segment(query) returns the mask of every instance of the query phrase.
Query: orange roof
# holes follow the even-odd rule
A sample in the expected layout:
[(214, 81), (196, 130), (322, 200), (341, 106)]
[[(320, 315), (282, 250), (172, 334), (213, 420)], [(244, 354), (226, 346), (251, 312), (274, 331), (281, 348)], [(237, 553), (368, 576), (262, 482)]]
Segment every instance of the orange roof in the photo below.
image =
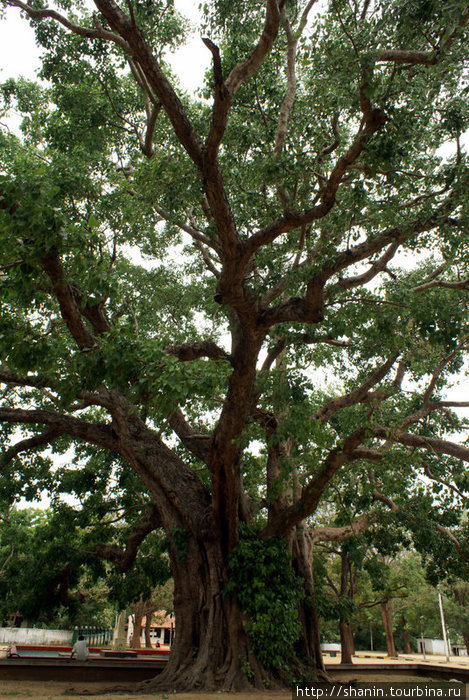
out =
[[(161, 610), (153, 613), (152, 617), (151, 628), (170, 628), (175, 626), (175, 620), (174, 615), (168, 615), (165, 610)], [(146, 623), (146, 617), (143, 617), (142, 622), (142, 627), (144, 627)]]

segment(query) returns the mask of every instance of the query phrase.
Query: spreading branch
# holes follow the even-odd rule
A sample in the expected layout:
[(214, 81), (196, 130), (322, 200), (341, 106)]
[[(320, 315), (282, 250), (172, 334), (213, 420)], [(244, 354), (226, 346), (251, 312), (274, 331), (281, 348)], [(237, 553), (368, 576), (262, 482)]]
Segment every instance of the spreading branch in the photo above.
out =
[(166, 346), (163, 350), (168, 354), (173, 355), (183, 362), (191, 361), (205, 357), (210, 359), (217, 360), (231, 361), (230, 355), (212, 341), (210, 340), (205, 340), (191, 343), (187, 343), (178, 345)]
[(353, 391), (348, 393), (329, 402), (318, 411), (315, 418), (323, 422), (327, 421), (341, 409), (364, 401), (367, 397), (371, 388), (377, 385), (388, 373), (398, 357), (398, 353), (394, 353), (364, 381), (362, 385)]
[(371, 434), (381, 439), (411, 447), (420, 448), (441, 454), (446, 454), (457, 458), (467, 462), (469, 461), (469, 448), (457, 444), (443, 439), (424, 436), (404, 432), (399, 429), (388, 428), (384, 426), (374, 425), (370, 430)]
[(101, 39), (107, 41), (112, 41), (122, 48), (126, 53), (130, 53), (130, 47), (126, 41), (118, 34), (106, 30), (100, 26), (95, 29), (78, 25), (56, 11), (50, 8), (38, 9), (34, 8), (28, 3), (21, 2), (21, 0), (5, 0), (6, 4), (13, 7), (17, 7), (23, 11), (30, 17), (37, 20), (52, 19), (77, 35), (92, 39)]
[(95, 4), (116, 34), (122, 38), (134, 62), (138, 64), (144, 74), (149, 86), (165, 110), (177, 136), (181, 144), (192, 159), (197, 165), (201, 165), (202, 143), (187, 115), (181, 101), (168, 80), (139, 29), (125, 14), (113, 0), (95, 0)]
[(16, 424), (40, 424), (48, 426), (52, 429), (101, 447), (112, 452), (117, 452), (118, 443), (110, 426), (102, 424), (93, 424), (77, 418), (73, 416), (69, 416), (43, 409), (16, 409), (0, 407), (0, 422)]
[(44, 432), (39, 435), (26, 439), (20, 441), (15, 444), (6, 450), (0, 458), (0, 465), (4, 467), (16, 457), (20, 453), (32, 449), (49, 445), (64, 433), (61, 430), (56, 428)]
[(371, 514), (361, 516), (352, 521), (350, 524), (342, 527), (316, 527), (308, 529), (308, 535), (312, 543), (323, 542), (342, 541), (350, 537), (359, 535), (366, 531), (377, 519), (377, 514), (369, 513)]
[(440, 280), (433, 280), (422, 284), (415, 287), (413, 291), (418, 293), (434, 288), (442, 288), (454, 290), (469, 290), (469, 277), (462, 280), (453, 282)]
[(207, 464), (209, 457), (209, 451), (210, 435), (203, 434), (199, 433), (192, 428), (185, 418), (181, 410), (178, 408), (172, 412), (168, 418), (168, 423), (179, 438), (184, 446), (193, 454)]
[(265, 527), (261, 534), (264, 539), (276, 535), (284, 535), (308, 516), (314, 513), (320, 501), (323, 491), (343, 464), (347, 461), (352, 453), (363, 441), (366, 435), (365, 429), (359, 428), (346, 437), (342, 444), (331, 450), (328, 456), (324, 461), (319, 473), (303, 488), (299, 500), (282, 511)]
[(152, 532), (161, 526), (161, 520), (158, 512), (156, 508), (152, 507), (141, 518), (134, 527), (126, 542), (124, 550), (116, 545), (98, 544), (95, 546), (94, 553), (98, 556), (107, 560), (117, 565), (122, 572), (128, 571), (134, 563), (140, 546), (146, 537)]
[(434, 65), (438, 63), (444, 53), (449, 50), (456, 39), (469, 20), (469, 4), (463, 12), (457, 26), (446, 39), (442, 39), (433, 51), (404, 50), (400, 49), (393, 49), (375, 52), (373, 55), (376, 60), (380, 62), (391, 62), (399, 64), (414, 65)]

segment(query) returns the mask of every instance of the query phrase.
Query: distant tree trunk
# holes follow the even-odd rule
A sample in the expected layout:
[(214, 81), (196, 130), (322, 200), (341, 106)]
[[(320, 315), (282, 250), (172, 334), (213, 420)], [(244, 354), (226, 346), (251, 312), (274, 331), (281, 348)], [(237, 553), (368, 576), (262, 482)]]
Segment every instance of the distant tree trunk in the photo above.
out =
[(462, 635), (466, 649), (468, 656), (469, 654), (469, 628), (466, 628), (462, 633)]
[(408, 628), (407, 627), (407, 622), (403, 614), (401, 617), (401, 622), (403, 630), (404, 646), (404, 652), (407, 654), (411, 654), (412, 650), (410, 640), (410, 632)]
[[(461, 585), (457, 585), (452, 588), (452, 591), (456, 601), (464, 609), (466, 609), (467, 601), (469, 590), (467, 583)], [(461, 632), (467, 652), (469, 656), (469, 624), (465, 624), (462, 629)]]
[(130, 646), (131, 649), (137, 650), (141, 648), (141, 639), (142, 621), (142, 617), (143, 617), (141, 613), (134, 613), (134, 624), (133, 633)]
[[(341, 646), (341, 664), (353, 664), (352, 657), (354, 653), (354, 647), (353, 632), (349, 620), (345, 619), (341, 619), (339, 623)], [(342, 552), (341, 557), (341, 578), (340, 593), (341, 597), (348, 597), (352, 602), (353, 598), (353, 591), (352, 572), (350, 559), (347, 553)]]
[(141, 638), (142, 624), (143, 618), (145, 611), (145, 607), (144, 603), (141, 599), (132, 605), (131, 608), (134, 619), (134, 625), (132, 637), (130, 644), (130, 648), (137, 650), (141, 648)]
[(349, 624), (349, 628), (350, 644), (352, 651), (352, 655), (356, 654), (355, 653), (355, 646), (353, 629), (353, 625)]
[(146, 615), (145, 630), (145, 647), (151, 649), (152, 647), (151, 637), (150, 633), (153, 614), (153, 612), (151, 611), (147, 611)]
[(342, 620), (339, 624), (340, 630), (341, 652), (341, 664), (353, 664), (352, 656), (354, 651), (353, 644), (353, 636), (351, 626), (347, 622)]
[(396, 657), (397, 654), (395, 646), (394, 639), (392, 624), (392, 610), (391, 603), (388, 599), (383, 605), (382, 603), (381, 608), (383, 623), (386, 638), (387, 648), (387, 655), (390, 657)]

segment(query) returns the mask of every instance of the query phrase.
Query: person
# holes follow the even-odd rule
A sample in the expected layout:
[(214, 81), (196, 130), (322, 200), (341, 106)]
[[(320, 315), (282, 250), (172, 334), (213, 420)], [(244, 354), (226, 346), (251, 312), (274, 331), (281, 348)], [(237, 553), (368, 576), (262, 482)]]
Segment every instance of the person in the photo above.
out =
[(83, 635), (79, 635), (77, 642), (74, 645), (71, 652), (70, 659), (76, 657), (77, 661), (84, 661), (88, 660), (89, 656), (89, 650), (86, 642)]

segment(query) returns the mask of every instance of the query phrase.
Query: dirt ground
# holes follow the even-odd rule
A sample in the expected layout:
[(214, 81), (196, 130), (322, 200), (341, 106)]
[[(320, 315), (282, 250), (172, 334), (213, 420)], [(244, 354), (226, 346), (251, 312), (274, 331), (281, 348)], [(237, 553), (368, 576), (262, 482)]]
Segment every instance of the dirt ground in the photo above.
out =
[[(62, 682), (2, 681), (0, 685), (0, 700), (11, 698), (15, 700), (54, 700), (58, 698), (71, 698), (80, 696), (90, 700), (171, 700), (218, 700), (229, 695), (220, 692), (210, 693), (201, 693), (167, 694), (157, 695), (153, 694), (137, 695), (132, 692), (135, 686), (120, 686), (128, 691), (121, 690), (117, 693), (109, 692), (105, 694), (89, 694), (95, 691), (102, 692), (110, 688), (109, 683), (95, 683), (91, 684)], [(262, 692), (235, 694), (228, 696), (235, 700), (291, 700), (291, 692), (271, 691), (269, 692)], [(400, 682), (409, 681), (413, 682), (417, 681), (416, 676), (376, 674), (360, 678), (360, 674), (351, 672), (350, 679), (362, 680), (368, 682)], [(469, 694), (469, 684), (466, 690)]]
[[(51, 681), (46, 682), (16, 681), (2, 681), (0, 685), (0, 700), (11, 698), (15, 700), (44, 700), (55, 699), (59, 697), (67, 697), (71, 698), (79, 696), (83, 691), (88, 691), (85, 696), (86, 700), (165, 700), (172, 698), (179, 700), (219, 700), (228, 694), (219, 693), (195, 693), (152, 695), (138, 695), (132, 694), (132, 685), (128, 686), (129, 693), (122, 692), (100, 695), (89, 695), (88, 692), (95, 690), (102, 691), (110, 687), (109, 683), (105, 684), (93, 683), (94, 684), (57, 682)], [(268, 692), (266, 693), (254, 693), (238, 694), (231, 696), (237, 700), (291, 700), (291, 692)]]

